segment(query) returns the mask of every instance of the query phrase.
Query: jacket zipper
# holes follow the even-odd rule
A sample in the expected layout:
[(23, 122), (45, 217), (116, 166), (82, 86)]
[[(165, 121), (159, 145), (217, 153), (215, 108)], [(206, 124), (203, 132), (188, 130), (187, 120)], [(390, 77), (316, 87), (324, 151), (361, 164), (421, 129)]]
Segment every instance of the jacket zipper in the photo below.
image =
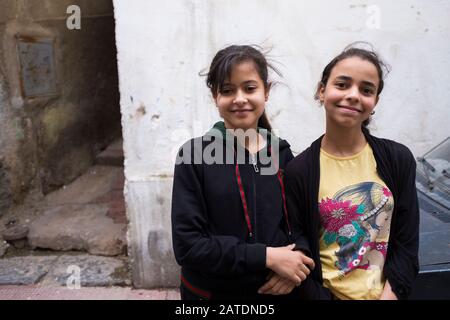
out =
[(258, 173), (259, 171), (259, 169), (257, 163), (256, 156), (252, 154), (250, 154), (251, 161), (255, 172)]

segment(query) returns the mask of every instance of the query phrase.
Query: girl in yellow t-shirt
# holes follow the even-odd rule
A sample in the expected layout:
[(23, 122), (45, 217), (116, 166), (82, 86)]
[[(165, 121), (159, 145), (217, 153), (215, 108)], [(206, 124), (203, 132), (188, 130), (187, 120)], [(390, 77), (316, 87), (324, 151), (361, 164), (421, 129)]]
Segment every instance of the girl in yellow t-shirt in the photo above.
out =
[(290, 162), (286, 170), (286, 191), (288, 210), (295, 219), (293, 224), (296, 230), (297, 243), (309, 243), (296, 248), (308, 252), (317, 264), (309, 279), (302, 284), (312, 299), (391, 299), (406, 298), (411, 290), (413, 282), (418, 272), (418, 236), (419, 214), (415, 181), (415, 160), (410, 151), (404, 146), (393, 141), (372, 136), (366, 128), (377, 104), (384, 85), (383, 75), (386, 67), (375, 52), (350, 45), (325, 67), (316, 92), (316, 98), (324, 106), (326, 114), (326, 132), (307, 149)]

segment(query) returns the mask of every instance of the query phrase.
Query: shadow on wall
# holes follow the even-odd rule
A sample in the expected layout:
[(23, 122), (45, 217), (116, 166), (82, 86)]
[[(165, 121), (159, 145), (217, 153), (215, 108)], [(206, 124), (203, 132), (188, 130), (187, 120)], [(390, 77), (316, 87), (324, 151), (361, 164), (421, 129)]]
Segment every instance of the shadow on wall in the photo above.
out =
[(111, 0), (103, 0), (92, 3), (76, 0), (70, 4), (81, 6), (81, 28), (70, 30), (62, 16), (67, 16), (67, 5), (49, 0), (44, 0), (45, 5), (27, 1), (19, 7), (15, 3), (8, 5), (0, 16), (0, 51), (4, 53), (1, 57), (0, 65), (4, 71), (5, 85), (9, 90), (7, 98), (5, 92), (0, 90), (0, 122), (9, 124), (8, 128), (0, 127), (0, 146), (8, 146), (8, 153), (0, 156), (0, 210), (24, 200), (31, 190), (37, 189), (46, 194), (72, 181), (87, 170), (93, 163), (96, 155), (110, 143), (121, 136), (120, 112), (115, 37), (115, 24)]

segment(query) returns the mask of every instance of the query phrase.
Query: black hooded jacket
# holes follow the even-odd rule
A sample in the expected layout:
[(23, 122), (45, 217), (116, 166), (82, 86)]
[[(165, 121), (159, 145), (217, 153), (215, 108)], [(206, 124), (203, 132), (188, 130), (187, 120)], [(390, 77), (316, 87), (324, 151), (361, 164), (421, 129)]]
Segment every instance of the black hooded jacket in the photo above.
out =
[[(216, 133), (221, 132), (220, 136), (209, 132), (205, 136), (188, 141), (180, 150), (175, 167), (172, 200), (172, 236), (175, 258), (182, 267), (182, 279), (201, 293), (212, 294), (220, 293), (229, 294), (235, 297), (256, 294), (258, 288), (265, 283), (269, 271), (266, 267), (266, 246), (284, 246), (293, 242), (288, 233), (288, 222), (283, 211), (282, 188), (276, 174), (270, 175), (261, 174), (262, 169), (270, 166), (260, 162), (259, 156), (264, 153), (270, 156), (272, 151), (271, 139), (267, 139), (267, 146), (258, 152), (257, 169), (249, 160), (249, 152), (236, 143), (235, 139), (226, 132), (223, 122), (218, 122), (214, 127)], [(239, 171), (248, 208), (252, 232), (250, 237), (245, 216), (234, 162), (229, 164), (223, 163), (208, 164), (209, 160), (205, 158), (205, 154), (212, 154), (225, 161), (227, 156), (233, 159), (234, 151), (240, 149), (245, 156), (246, 164), (239, 164)], [(293, 157), (289, 144), (284, 140), (276, 138), (279, 146), (279, 169), (283, 169)], [(221, 155), (219, 150), (212, 151), (214, 140), (226, 150)], [(227, 139), (233, 139), (231, 146), (226, 143)]]
[[(383, 271), (394, 292), (399, 299), (405, 299), (410, 293), (419, 269), (418, 256), (419, 234), (419, 210), (415, 183), (416, 165), (415, 159), (407, 147), (390, 140), (377, 138), (369, 134), (368, 129), (362, 129), (365, 137), (373, 151), (377, 166), (377, 172), (381, 178), (392, 192), (394, 199), (394, 206), (387, 255)], [(304, 251), (314, 259), (316, 266), (308, 278), (301, 286), (311, 299), (330, 299), (331, 295), (329, 290), (323, 287), (322, 271), (320, 262), (319, 241), (320, 218), (318, 204), (318, 197), (320, 177), (320, 163), (319, 159), (322, 136), (314, 142), (304, 151), (288, 164), (285, 175), (287, 203), (296, 240), (296, 248)]]

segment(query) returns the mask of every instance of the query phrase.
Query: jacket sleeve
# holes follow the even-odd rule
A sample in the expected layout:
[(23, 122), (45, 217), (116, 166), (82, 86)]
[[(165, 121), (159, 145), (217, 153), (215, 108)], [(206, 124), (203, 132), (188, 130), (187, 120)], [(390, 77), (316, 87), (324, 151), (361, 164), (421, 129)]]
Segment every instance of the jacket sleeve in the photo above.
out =
[(266, 245), (258, 243), (249, 244), (233, 236), (221, 235), (212, 235), (208, 221), (208, 215), (201, 180), (201, 165), (181, 163), (178, 157), (175, 168), (173, 185), (171, 218), (172, 226), (172, 238), (175, 257), (179, 265), (206, 272), (220, 275), (231, 274), (237, 275), (255, 271), (264, 270), (266, 266)]
[(295, 250), (300, 250), (309, 256), (311, 256), (309, 245), (304, 228), (306, 227), (304, 222), (303, 215), (306, 211), (304, 197), (304, 192), (301, 191), (298, 180), (299, 178), (292, 166), (288, 166), (285, 173), (286, 195), (286, 199), (290, 220), (291, 220), (293, 236), (295, 240)]
[(390, 245), (384, 271), (385, 275), (389, 281), (393, 291), (399, 299), (403, 299), (407, 298), (411, 291), (419, 269), (418, 255), (419, 237), (419, 222), (420, 216), (417, 195), (415, 180), (416, 172), (416, 164), (413, 156), (407, 148), (402, 146), (404, 148), (401, 153), (398, 159), (398, 174), (396, 178), (398, 181), (398, 194), (396, 206), (396, 211), (395, 224), (391, 227)]
[[(300, 250), (313, 259), (314, 259), (309, 245), (307, 228), (309, 227), (305, 220), (305, 216), (308, 211), (307, 205), (309, 204), (307, 197), (307, 189), (300, 172), (299, 173), (291, 164), (286, 171), (286, 193), (287, 203), (292, 225), (293, 234), (295, 241), (295, 250)], [(300, 286), (299, 291), (301, 299), (310, 300), (330, 300), (332, 297), (330, 290), (326, 288), (317, 280), (315, 278), (312, 272)], [(320, 263), (320, 261), (315, 260), (315, 264)]]

